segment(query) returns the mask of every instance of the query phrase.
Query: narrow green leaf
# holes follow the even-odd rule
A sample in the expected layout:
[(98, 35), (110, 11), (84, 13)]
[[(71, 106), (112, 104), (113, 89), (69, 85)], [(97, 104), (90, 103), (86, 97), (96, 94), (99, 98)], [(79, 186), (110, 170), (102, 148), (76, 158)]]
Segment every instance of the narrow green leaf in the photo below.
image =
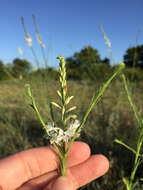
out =
[(131, 96), (131, 94), (130, 94), (127, 82), (126, 78), (124, 74), (122, 74), (122, 77), (124, 84), (125, 89), (127, 94), (128, 100), (133, 111), (136, 119), (141, 129), (142, 125), (142, 120), (138, 114), (136, 106), (133, 102)]
[(135, 154), (136, 154), (136, 151), (132, 148), (126, 144), (121, 141), (121, 140), (116, 139), (113, 141), (123, 146)]
[(99, 101), (105, 90), (109, 85), (111, 82), (116, 76), (125, 66), (125, 64), (124, 63), (120, 63), (113, 74), (107, 81), (99, 91), (96, 97), (92, 99), (91, 103), (88, 109), (83, 118), (79, 127), (74, 136), (70, 142), (68, 147), (66, 153), (67, 154), (72, 144), (76, 138), (79, 132), (84, 125), (86, 121), (89, 114), (94, 107)]
[(123, 179), (122, 179), (125, 185), (127, 190), (130, 190), (130, 184), (128, 179), (124, 177)]
[(31, 90), (30, 89), (30, 85), (28, 84), (25, 85), (28, 95), (30, 96), (28, 97), (32, 97)]
[(46, 131), (48, 135), (49, 135), (47, 130), (46, 129), (46, 125), (44, 121), (41, 116), (36, 104), (35, 100), (32, 95), (31, 91), (30, 86), (28, 83), (26, 86), (27, 92), (30, 98), (31, 102), (31, 104), (37, 115), (43, 127)]

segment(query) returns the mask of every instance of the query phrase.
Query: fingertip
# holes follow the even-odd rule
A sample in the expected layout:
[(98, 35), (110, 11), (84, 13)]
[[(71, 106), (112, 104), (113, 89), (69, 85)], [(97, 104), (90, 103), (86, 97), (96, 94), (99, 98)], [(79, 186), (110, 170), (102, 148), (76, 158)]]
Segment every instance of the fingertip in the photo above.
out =
[(107, 158), (105, 156), (98, 154), (99, 155), (94, 155), (89, 157), (86, 161), (70, 168), (70, 172), (68, 176), (73, 179), (74, 183), (76, 186), (78, 188), (98, 178), (102, 176), (108, 171), (109, 167), (109, 162)]
[(89, 145), (83, 142), (79, 142), (77, 141), (72, 144), (74, 145), (72, 145), (67, 157), (67, 163), (68, 167), (70, 167), (78, 164), (88, 159), (91, 153), (90, 148), (91, 147), (87, 146)]
[(83, 151), (81, 152), (87, 155), (90, 155), (91, 153), (91, 152), (90, 148), (88, 144), (80, 141), (76, 141), (76, 143), (75, 141), (71, 147), (70, 152), (69, 150), (69, 154), (72, 153), (73, 149), (76, 150), (74, 149), (78, 150)]
[(109, 169), (109, 165), (110, 167), (109, 161), (104, 155), (100, 154), (98, 155), (96, 155), (96, 159), (99, 160), (100, 163), (103, 163), (99, 165), (98, 168), (102, 174), (103, 176)]
[(82, 147), (78, 147), (81, 148), (82, 148), (82, 152), (86, 155), (90, 156), (91, 152), (90, 148), (88, 144), (83, 142), (74, 142), (77, 144)]
[(62, 177), (57, 178), (55, 182), (53, 183), (51, 187), (49, 186), (43, 190), (74, 190), (74, 187), (72, 181), (68, 178), (64, 176), (60, 176)]

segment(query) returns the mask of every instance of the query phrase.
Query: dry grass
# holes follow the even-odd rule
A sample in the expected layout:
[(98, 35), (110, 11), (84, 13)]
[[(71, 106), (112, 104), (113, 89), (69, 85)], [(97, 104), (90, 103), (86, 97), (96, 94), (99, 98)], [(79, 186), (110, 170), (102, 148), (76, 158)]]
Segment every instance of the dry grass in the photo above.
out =
[[(82, 133), (80, 139), (88, 143), (91, 147), (92, 153), (103, 153), (110, 159), (111, 167), (109, 173), (95, 183), (94, 182), (86, 187), (82, 188), (83, 189), (97, 190), (108, 189), (112, 190), (114, 189), (123, 190), (122, 180), (121, 179), (123, 175), (128, 177), (132, 164), (132, 154), (123, 148), (113, 142), (115, 137), (127, 142), (134, 147), (135, 146), (138, 132), (135, 120), (131, 109), (128, 103), (126, 94), (121, 81), (115, 80), (106, 91), (100, 102), (91, 113)], [(1, 137), (0, 144), (0, 157), (3, 157), (18, 151), (37, 146), (48, 145), (47, 141), (43, 137), (44, 133), (38, 120), (33, 110), (29, 105), (29, 99), (26, 93), (25, 87), (26, 81), (7, 81), (0, 83), (0, 133)], [(50, 119), (49, 112), (49, 102), (58, 98), (56, 91), (58, 86), (58, 82), (54, 81), (45, 82), (36, 80), (39, 82), (31, 82), (31, 88), (42, 116), (47, 123)], [(80, 120), (86, 111), (93, 95), (96, 94), (101, 84), (94, 84), (90, 83), (69, 81), (68, 85), (69, 93), (75, 96), (72, 104), (77, 105), (77, 112)], [(142, 98), (143, 88), (139, 85), (134, 86), (132, 94), (140, 113), (143, 114), (143, 103)], [(137, 173), (137, 177), (143, 176), (142, 165)], [(54, 115), (59, 116), (57, 110), (56, 110)], [(142, 188), (139, 187), (138, 190)]]

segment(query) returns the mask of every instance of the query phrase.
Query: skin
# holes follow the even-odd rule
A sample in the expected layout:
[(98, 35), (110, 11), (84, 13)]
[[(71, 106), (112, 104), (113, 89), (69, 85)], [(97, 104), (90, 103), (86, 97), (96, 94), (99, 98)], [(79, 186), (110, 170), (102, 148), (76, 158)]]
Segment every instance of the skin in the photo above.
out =
[(109, 163), (106, 157), (102, 155), (90, 155), (90, 149), (88, 145), (82, 142), (74, 142), (68, 154), (67, 159), (67, 169), (66, 176), (62, 177), (59, 176), (59, 160), (57, 155), (54, 150), (51, 146), (31, 149), (21, 152), (0, 160), (0, 190), (75, 190), (82, 186), (99, 177), (103, 175), (108, 171), (109, 167)]

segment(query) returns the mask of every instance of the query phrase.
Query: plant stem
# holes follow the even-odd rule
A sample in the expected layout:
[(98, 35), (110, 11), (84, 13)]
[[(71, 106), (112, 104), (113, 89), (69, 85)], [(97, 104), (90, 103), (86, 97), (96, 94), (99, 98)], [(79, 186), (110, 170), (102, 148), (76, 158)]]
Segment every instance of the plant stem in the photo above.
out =
[(65, 176), (66, 172), (66, 154), (64, 152), (63, 158), (61, 160), (61, 175), (64, 176)]
[(133, 185), (133, 183), (135, 176), (137, 170), (140, 163), (140, 154), (143, 141), (143, 126), (141, 117), (139, 116), (135, 105), (132, 100), (131, 95), (129, 91), (125, 75), (122, 75), (123, 80), (125, 88), (127, 94), (128, 100), (133, 111), (136, 119), (140, 128), (139, 127), (139, 131), (140, 129), (138, 138), (137, 143), (136, 153), (135, 155), (134, 164), (131, 174), (129, 184), (129, 190), (132, 190), (133, 188), (134, 183)]
[(34, 47), (30, 47), (35, 60), (37, 67), (37, 69), (39, 69), (39, 65), (40, 65), (36, 54), (33, 48)]
[(124, 68), (124, 64), (122, 63), (121, 62), (113, 74), (107, 81), (99, 91), (96, 97), (92, 99), (94, 100), (91, 101), (91, 103), (87, 111), (84, 116), (80, 125), (76, 131), (75, 134), (71, 140), (68, 147), (66, 151), (66, 155), (70, 149), (72, 144), (76, 138), (80, 130), (81, 130), (85, 123), (89, 114), (94, 107), (99, 101), (105, 90), (109, 85), (110, 83), (113, 79), (114, 78), (115, 78), (118, 73)]
[(133, 111), (136, 119), (138, 123), (138, 124), (141, 128), (140, 124), (141, 126), (141, 122), (142, 123), (140, 118), (137, 112), (137, 109), (135, 105), (132, 100), (131, 95), (129, 91), (126, 78), (124, 74), (122, 74), (122, 77), (124, 84), (125, 89), (127, 94), (128, 100)]
[(137, 148), (136, 155), (135, 157), (133, 171), (132, 169), (130, 180), (130, 187), (132, 190), (132, 187), (135, 176), (137, 169), (140, 163), (140, 159), (139, 159), (141, 148), (143, 142), (142, 138), (142, 134), (140, 132), (137, 144)]

